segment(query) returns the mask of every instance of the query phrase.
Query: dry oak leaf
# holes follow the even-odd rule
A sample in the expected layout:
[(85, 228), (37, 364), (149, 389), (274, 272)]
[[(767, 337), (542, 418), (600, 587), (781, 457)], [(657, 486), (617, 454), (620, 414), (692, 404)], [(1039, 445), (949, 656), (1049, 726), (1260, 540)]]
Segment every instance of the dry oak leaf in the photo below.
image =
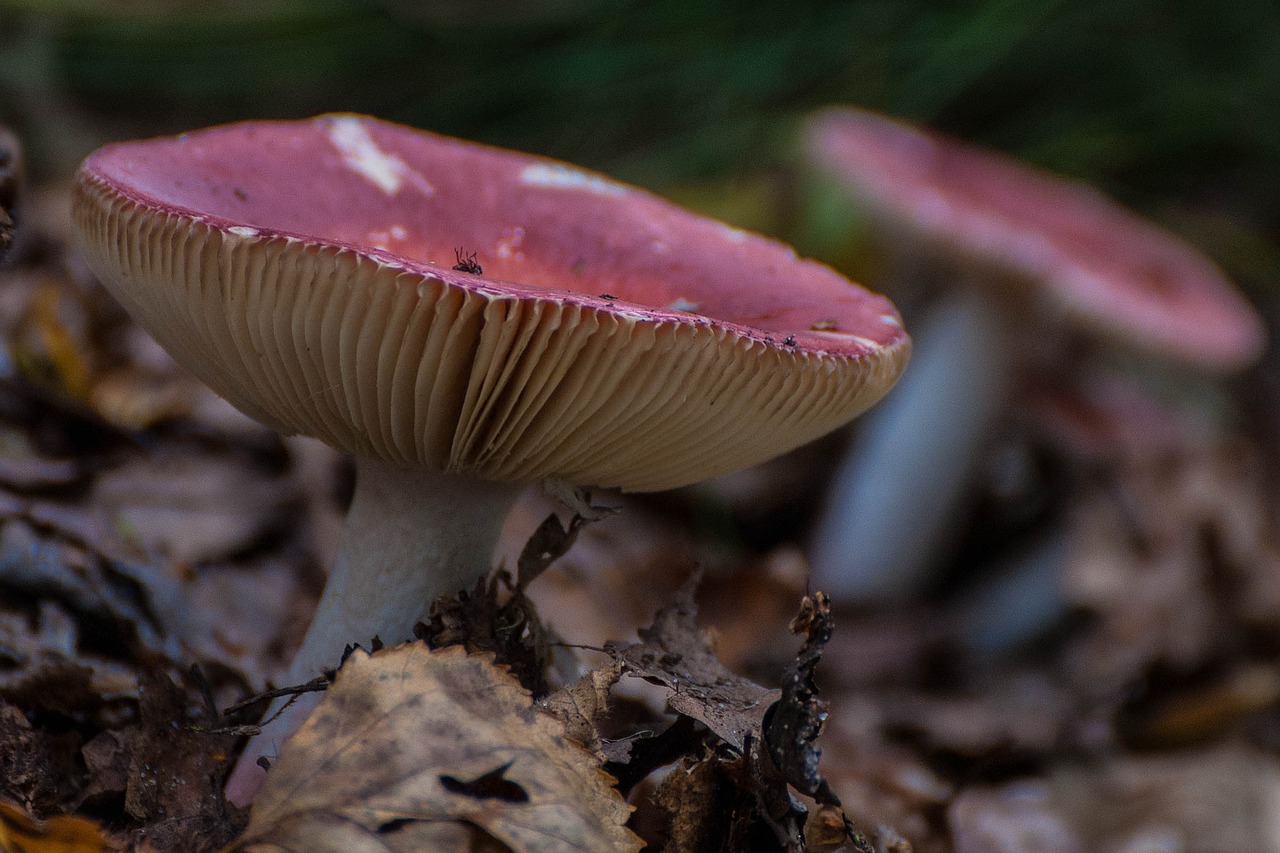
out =
[(566, 734), (573, 740), (589, 748), (597, 757), (601, 757), (600, 746), (599, 725), (609, 712), (609, 701), (611, 690), (621, 677), (622, 665), (620, 661), (611, 658), (606, 664), (585, 674), (574, 684), (558, 689), (539, 703), (543, 710), (562, 722)]
[(74, 816), (57, 816), (44, 821), (36, 820), (15, 804), (0, 799), (0, 852), (5, 853), (104, 853), (108, 849), (100, 829), (92, 821)]
[(320, 706), (284, 747), (256, 801), (246, 833), (223, 853), (407, 853), (422, 850), (471, 850), (477, 844), (496, 842), (517, 853), (561, 851), (639, 851), (644, 844), (624, 826), (630, 811), (590, 753), (567, 738), (560, 723), (534, 707), (529, 694), (487, 654), (468, 655), (461, 646), (432, 650), (418, 642), (370, 654), (357, 650), (342, 667)]

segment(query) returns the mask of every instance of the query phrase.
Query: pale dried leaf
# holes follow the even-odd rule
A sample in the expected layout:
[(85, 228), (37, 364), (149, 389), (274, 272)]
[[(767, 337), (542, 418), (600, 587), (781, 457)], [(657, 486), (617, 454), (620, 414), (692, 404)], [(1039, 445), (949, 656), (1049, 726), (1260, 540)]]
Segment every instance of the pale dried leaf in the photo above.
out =
[(572, 685), (561, 688), (541, 701), (542, 707), (562, 722), (569, 737), (593, 749), (598, 751), (599, 725), (609, 711), (608, 702), (612, 688), (618, 681), (622, 672), (622, 663), (611, 658), (606, 664), (589, 672)]
[[(285, 745), (258, 798), (247, 833), (229, 851), (323, 853), (396, 853), (426, 849), (451, 849), (421, 837), (441, 824), (467, 824), (519, 853), (543, 851), (638, 851), (642, 845), (624, 826), (630, 811), (591, 755), (565, 738), (561, 724), (534, 707), (527, 692), (487, 655), (468, 655), (459, 647), (430, 650), (419, 643), (368, 655), (357, 650), (346, 663), (317, 711)], [(452, 849), (475, 849), (476, 839), (451, 842)]]

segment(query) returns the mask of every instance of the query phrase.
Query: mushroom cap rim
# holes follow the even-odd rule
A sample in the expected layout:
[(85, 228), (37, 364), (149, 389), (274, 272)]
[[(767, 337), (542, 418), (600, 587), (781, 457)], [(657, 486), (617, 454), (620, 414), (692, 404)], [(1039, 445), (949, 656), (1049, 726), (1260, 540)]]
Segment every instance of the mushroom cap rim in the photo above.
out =
[[(620, 297), (590, 294), (582, 291), (541, 286), (458, 271), (381, 248), (302, 233), (256, 225), (160, 200), (151, 194), (111, 180), (93, 169), (95, 159), (128, 142), (106, 144), (85, 158), (77, 173), (77, 181), (88, 181), (150, 214), (177, 217), (220, 233), (224, 239), (260, 241), (276, 240), (353, 253), (377, 264), (426, 279), (433, 279), (491, 299), (546, 300), (559, 304), (573, 304), (643, 322), (677, 324), (707, 328), (722, 328), (741, 337), (784, 351), (808, 353), (818, 357), (858, 360), (878, 351), (896, 349), (909, 341), (898, 311), (886, 299), (896, 333), (886, 344), (852, 333), (797, 329), (794, 339), (761, 330), (746, 323), (704, 315), (697, 312), (644, 304)], [(798, 257), (793, 248), (765, 235), (743, 231), (749, 238), (781, 245), (799, 265), (829, 269), (834, 276), (840, 274), (816, 260)], [(626, 185), (629, 191), (665, 202), (661, 197), (642, 188)], [(841, 348), (822, 346), (818, 341), (827, 336), (844, 344)], [(505, 153), (501, 147), (467, 141), (466, 144)], [(608, 177), (588, 169), (573, 166), (577, 170)], [(317, 117), (350, 115), (342, 112)], [(178, 134), (176, 139), (184, 139), (189, 134)]]

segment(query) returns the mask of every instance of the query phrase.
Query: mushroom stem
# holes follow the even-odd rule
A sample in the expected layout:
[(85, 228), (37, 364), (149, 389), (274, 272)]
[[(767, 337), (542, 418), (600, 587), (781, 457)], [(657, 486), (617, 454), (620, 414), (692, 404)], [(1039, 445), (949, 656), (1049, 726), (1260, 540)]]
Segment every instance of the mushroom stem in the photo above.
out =
[(816, 581), (837, 600), (861, 603), (903, 602), (915, 598), (926, 588), (959, 514), (983, 443), (988, 437), (1008, 394), (1012, 361), (1005, 326), (998, 307), (977, 288), (967, 288), (936, 305), (922, 323), (913, 360), (897, 387), (868, 419), (853, 448), (834, 475), (832, 489), (814, 535), (810, 552)]
[[(347, 643), (369, 644), (375, 636), (391, 645), (411, 638), (414, 624), (425, 617), (434, 599), (468, 587), (487, 572), (501, 526), (522, 486), (486, 481), (461, 475), (403, 469), (368, 458), (357, 458), (356, 488), (335, 565), (313, 619), (284, 681), (301, 684), (338, 665)], [(321, 693), (299, 695), (289, 709), (250, 740), (227, 784), (226, 797), (237, 806), (250, 803), (265, 777), (257, 758), (274, 753), (281, 742), (303, 723), (321, 697)], [(276, 702), (266, 716), (274, 714), (284, 702)]]
[(375, 634), (390, 645), (411, 638), (413, 625), (425, 616), (430, 604), (440, 596), (458, 592), (486, 573), (503, 522), (521, 487), (451, 474), (402, 469), (363, 457), (357, 460), (356, 488), (336, 562), (310, 627), (288, 673), (294, 681), (305, 681), (336, 665), (346, 643), (368, 644)]

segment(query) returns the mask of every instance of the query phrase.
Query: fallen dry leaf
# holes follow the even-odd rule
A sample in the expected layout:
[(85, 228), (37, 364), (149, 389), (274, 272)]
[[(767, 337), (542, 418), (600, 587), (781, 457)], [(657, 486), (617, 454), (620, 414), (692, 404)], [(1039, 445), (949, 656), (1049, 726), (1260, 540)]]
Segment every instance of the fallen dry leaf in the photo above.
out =
[(555, 691), (539, 703), (544, 709), (562, 722), (568, 736), (587, 747), (600, 756), (600, 725), (609, 712), (609, 699), (612, 688), (618, 682), (623, 668), (619, 661), (611, 659), (608, 663), (583, 675), (578, 681)]
[(695, 573), (677, 593), (673, 604), (657, 613), (651, 626), (640, 630), (641, 642), (629, 645), (610, 644), (607, 648), (622, 662), (627, 673), (671, 689), (666, 702), (672, 710), (701, 722), (739, 752), (743, 751), (748, 737), (759, 737), (765, 711), (780, 694), (778, 690), (769, 690), (732, 672), (719, 661), (697, 627), (694, 594), (701, 576)]
[[(191, 724), (197, 722), (208, 726), (212, 721), (205, 714), (194, 714), (187, 694), (164, 672), (145, 673), (140, 686), (139, 725), (131, 737), (124, 803), (126, 813), (151, 825), (142, 834), (158, 853), (188, 853), (215, 849), (232, 837), (221, 805), (220, 792), (226, 768), (226, 757), (234, 740), (228, 736), (196, 732)], [(205, 803), (218, 803), (209, 815), (201, 812)]]
[(997, 853), (1032, 850), (1047, 853), (1080, 853), (1084, 851), (1257, 851), (1261, 853), (1278, 850), (1276, 828), (1280, 819), (1280, 767), (1274, 759), (1231, 744), (1206, 749), (1137, 756), (1119, 756), (1077, 764), (1062, 762), (1046, 776), (1013, 780), (996, 787), (976, 786), (965, 789), (949, 806), (947, 815), (956, 853)]
[(36, 820), (19, 807), (4, 801), (0, 801), (0, 852), (5, 853), (104, 853), (108, 849), (101, 830), (92, 822), (86, 819), (72, 816), (57, 816), (44, 821)]
[(475, 830), (518, 853), (550, 851), (638, 851), (643, 844), (624, 826), (630, 811), (590, 753), (567, 740), (558, 722), (535, 708), (528, 693), (488, 655), (468, 655), (460, 646), (431, 650), (419, 643), (370, 654), (354, 651), (310, 720), (286, 743), (257, 800), (247, 832), (226, 853), (399, 853), (403, 851), (476, 849)]
[(552, 513), (545, 518), (527, 542), (517, 560), (517, 587), (523, 589), (556, 560), (567, 553), (575, 540), (582, 525), (587, 520), (582, 516), (574, 514), (568, 525), (564, 525), (556, 514)]
[(12, 801), (24, 807), (39, 810), (56, 808), (61, 797), (65, 796), (72, 781), (49, 753), (48, 744), (42, 733), (34, 729), (24, 713), (16, 706), (0, 700), (0, 803)]
[[(792, 792), (793, 788), (822, 804), (839, 808), (839, 799), (817, 769), (820, 753), (816, 743), (826, 718), (825, 705), (817, 700), (813, 672), (832, 633), (829, 599), (821, 592), (803, 599), (800, 613), (791, 624), (792, 631), (803, 637), (803, 646), (787, 670), (782, 691), (769, 690), (731, 672), (719, 661), (697, 627), (693, 594), (700, 577), (696, 573), (679, 591), (673, 604), (656, 615), (653, 625), (640, 631), (641, 643), (609, 647), (626, 673), (669, 688), (667, 703), (672, 710), (707, 727), (731, 749), (716, 749), (696, 760), (689, 756), (661, 782), (654, 799), (669, 819), (666, 851), (747, 849), (745, 839), (771, 835), (782, 850), (803, 850), (806, 807)], [(864, 843), (841, 812), (842, 829), (847, 841), (859, 850)]]

